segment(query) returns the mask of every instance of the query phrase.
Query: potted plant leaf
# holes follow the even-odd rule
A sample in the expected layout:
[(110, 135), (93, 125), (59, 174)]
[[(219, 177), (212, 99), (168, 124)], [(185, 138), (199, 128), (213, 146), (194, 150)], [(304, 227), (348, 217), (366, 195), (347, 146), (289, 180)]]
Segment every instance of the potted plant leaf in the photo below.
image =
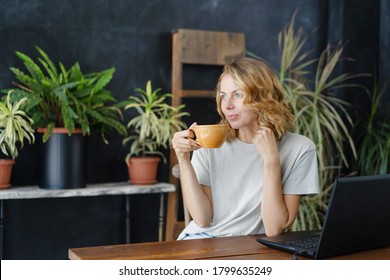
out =
[(167, 99), (171, 97), (171, 93), (167, 93), (159, 94), (160, 88), (153, 90), (150, 79), (146, 84), (145, 89), (139, 88), (134, 89), (140, 96), (130, 96), (125, 104), (125, 110), (135, 110), (137, 115), (127, 123), (127, 127), (131, 130), (129, 136), (123, 139), (123, 145), (131, 144), (125, 160), (128, 166), (130, 181), (134, 184), (151, 184), (156, 182), (157, 170), (158, 164), (161, 157), (166, 163), (166, 158), (159, 148), (163, 148), (168, 149), (174, 133), (187, 127), (185, 123), (179, 119), (189, 114), (182, 111), (185, 105), (174, 107), (169, 104)]
[(11, 101), (27, 98), (26, 111), (34, 122), (34, 128), (43, 133), (43, 139), (45, 152), (43, 174), (40, 187), (53, 189), (72, 188), (77, 188), (86, 186), (85, 173), (86, 160), (85, 155), (85, 136), (94, 133), (101, 133), (104, 142), (108, 143), (106, 135), (112, 131), (116, 131), (123, 136), (127, 135), (126, 127), (117, 119), (121, 117), (121, 112), (109, 90), (105, 88), (112, 78), (115, 71), (114, 67), (99, 72), (84, 74), (78, 62), (67, 70), (60, 61), (57, 66), (41, 48), (36, 47), (39, 54), (38, 63), (25, 54), (17, 51), (16, 55), (20, 58), (27, 69), (27, 74), (15, 67), (10, 68), (17, 80), (14, 84), (16, 88), (11, 96)]
[(27, 101), (27, 98), (23, 98), (12, 104), (10, 100), (11, 91), (9, 91), (4, 101), (0, 101), (0, 147), (2, 155), (0, 161), (0, 189), (8, 188), (11, 184), (10, 181), (13, 165), (18, 155), (18, 149), (23, 148), (25, 140), (30, 144), (35, 142), (34, 131), (32, 127), (33, 122), (21, 108)]

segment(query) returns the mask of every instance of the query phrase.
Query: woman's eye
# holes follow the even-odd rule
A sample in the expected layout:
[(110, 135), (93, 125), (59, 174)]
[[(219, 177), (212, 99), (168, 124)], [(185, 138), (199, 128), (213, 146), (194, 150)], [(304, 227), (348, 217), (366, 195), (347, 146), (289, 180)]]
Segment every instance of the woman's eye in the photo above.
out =
[(226, 94), (220, 94), (221, 99), (224, 100), (227, 98)]
[(243, 94), (239, 92), (236, 92), (235, 95), (237, 98), (243, 98)]

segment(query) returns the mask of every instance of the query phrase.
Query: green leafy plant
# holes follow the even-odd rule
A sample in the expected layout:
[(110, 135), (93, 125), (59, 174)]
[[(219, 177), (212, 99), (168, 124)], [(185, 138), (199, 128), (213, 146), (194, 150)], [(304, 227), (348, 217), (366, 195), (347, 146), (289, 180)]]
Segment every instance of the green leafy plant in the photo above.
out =
[[(334, 49), (330, 47), (323, 51), (318, 60), (307, 60), (308, 52), (301, 53), (305, 41), (302, 37), (302, 28), (295, 34), (294, 27), (294, 17), (289, 26), (279, 34), (279, 46), (281, 50), (281, 64), (280, 77), (286, 91), (288, 102), (296, 117), (295, 131), (308, 137), (313, 140), (316, 146), (318, 161), (320, 193), (313, 197), (303, 197), (297, 220), (292, 229), (312, 229), (321, 228), (323, 220), (323, 215), (326, 211), (334, 174), (340, 170), (343, 164), (348, 167), (349, 163), (345, 152), (347, 144), (356, 158), (355, 144), (350, 133), (353, 122), (347, 110), (349, 104), (337, 96), (337, 89), (358, 85), (345, 82), (359, 76), (347, 73), (335, 75), (334, 70), (342, 55), (343, 47), (339, 46)], [(314, 62), (317, 62), (314, 81), (310, 81), (305, 69)]]
[(179, 119), (188, 114), (182, 111), (185, 105), (181, 105), (177, 107), (170, 106), (167, 99), (171, 97), (171, 93), (159, 94), (160, 88), (153, 90), (150, 79), (146, 84), (145, 89), (139, 88), (134, 89), (140, 96), (130, 96), (128, 101), (126, 101), (125, 110), (134, 109), (138, 115), (130, 120), (126, 126), (131, 129), (130, 136), (124, 138), (123, 145), (131, 143), (129, 151), (126, 157), (126, 163), (131, 156), (139, 156), (143, 157), (149, 155), (158, 154), (165, 160), (164, 154), (157, 150), (161, 147), (168, 148), (174, 133), (187, 127), (185, 123)]
[(357, 127), (361, 132), (361, 136), (357, 138), (358, 151), (357, 149), (356, 169), (359, 175), (364, 175), (385, 174), (390, 172), (390, 122), (389, 115), (381, 117), (378, 111), (381, 100), (387, 87), (385, 85), (380, 91), (375, 81), (372, 93), (368, 92), (371, 102), (369, 114), (361, 114), (364, 118), (359, 120)]
[[(296, 117), (295, 131), (308, 137), (313, 140), (316, 146), (318, 160), (320, 193), (316, 196), (303, 198), (297, 219), (292, 229), (314, 229), (321, 228), (328, 203), (330, 192), (333, 186), (333, 179), (340, 171), (343, 166), (350, 167), (350, 162), (345, 151), (349, 149), (355, 159), (357, 155), (354, 140), (350, 132), (354, 123), (348, 111), (349, 103), (337, 96), (341, 88), (352, 87), (360, 87), (360, 85), (351, 82), (352, 79), (367, 75), (346, 73), (336, 74), (334, 69), (342, 57), (343, 47), (339, 46), (333, 48), (329, 46), (324, 50), (318, 60), (308, 60), (309, 52), (301, 52), (306, 41), (302, 36), (303, 32), (301, 28), (295, 33), (294, 26), (294, 16), (288, 27), (279, 34), (279, 47), (281, 51), (281, 64), (280, 77), (286, 91), (288, 102)], [(313, 82), (308, 76), (307, 66), (317, 63)]]
[(18, 155), (18, 142), (22, 149), (25, 141), (26, 141), (30, 144), (34, 143), (35, 139), (34, 135), (34, 131), (32, 127), (33, 121), (26, 114), (21, 108), (24, 104), (28, 101), (27, 98), (23, 98), (12, 104), (10, 100), (10, 97), (12, 93), (12, 89), (7, 95), (4, 102), (0, 100), (0, 145), (1, 151), (4, 155), (9, 156), (14, 160)]
[(111, 68), (95, 73), (83, 74), (77, 61), (68, 71), (60, 61), (57, 66), (41, 48), (37, 47), (36, 48), (41, 57), (38, 57), (39, 64), (28, 56), (18, 51), (15, 53), (23, 62), (28, 72), (26, 73), (15, 67), (10, 68), (18, 81), (13, 83), (17, 87), (12, 95), (12, 101), (19, 100), (27, 98), (26, 112), (31, 116), (34, 122), (34, 128), (48, 128), (43, 137), (43, 142), (47, 141), (55, 127), (64, 127), (71, 133), (76, 128), (81, 128), (84, 136), (93, 133), (100, 133), (104, 141), (107, 143), (106, 135), (112, 130), (116, 131), (121, 135), (125, 136), (127, 132), (125, 127), (117, 118), (122, 117), (121, 112), (117, 105), (113, 103), (117, 101), (105, 87), (112, 79), (115, 69)]

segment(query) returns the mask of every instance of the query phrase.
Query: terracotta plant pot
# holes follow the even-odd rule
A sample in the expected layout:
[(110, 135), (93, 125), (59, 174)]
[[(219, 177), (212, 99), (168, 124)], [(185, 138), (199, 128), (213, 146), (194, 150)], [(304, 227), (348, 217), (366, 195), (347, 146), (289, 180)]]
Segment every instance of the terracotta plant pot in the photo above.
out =
[(128, 181), (134, 184), (138, 184), (142, 185), (153, 184), (157, 182), (156, 178), (157, 174), (158, 163), (160, 162), (160, 158), (156, 157), (133, 157), (129, 160), (128, 169), (130, 180)]
[(13, 166), (15, 162), (14, 160), (8, 159), (0, 159), (0, 189), (4, 189), (9, 187), (10, 186), (11, 186), (10, 182), (12, 171)]

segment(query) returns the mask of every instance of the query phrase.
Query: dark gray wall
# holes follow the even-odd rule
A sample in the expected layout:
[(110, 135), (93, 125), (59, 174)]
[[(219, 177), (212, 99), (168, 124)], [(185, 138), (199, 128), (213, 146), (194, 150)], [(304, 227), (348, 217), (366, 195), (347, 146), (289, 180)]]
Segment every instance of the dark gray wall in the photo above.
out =
[[(34, 48), (37, 44), (46, 51), (53, 60), (61, 60), (67, 67), (78, 61), (85, 72), (105, 69), (112, 66), (116, 67), (116, 73), (109, 87), (118, 100), (127, 99), (135, 87), (143, 87), (149, 78), (155, 87), (160, 87), (165, 91), (171, 91), (171, 31), (177, 28), (192, 28), (227, 31), (244, 32), (248, 49), (270, 61), (276, 67), (278, 63), (277, 34), (289, 21), (294, 11), (298, 10), (297, 26), (303, 26), (309, 34), (315, 27), (320, 27), (319, 31), (311, 36), (307, 48), (316, 50), (325, 47), (326, 39), (322, 31), (327, 29), (327, 1), (318, 1), (302, 0), (292, 3), (288, 1), (230, 0), (210, 1), (206, 0), (190, 1), (134, 1), (125, 0), (107, 1), (97, 0), (67, 1), (22, 0), (18, 1), (0, 1), (1, 14), (0, 19), (1, 42), (0, 57), (0, 88), (9, 87), (13, 77), (8, 69), (12, 66), (23, 67), (14, 54), (16, 49), (34, 57), (38, 56)], [(104, 145), (97, 137), (90, 137), (90, 153), (99, 156), (99, 160), (89, 161), (89, 182), (96, 182), (110, 180), (123, 180), (127, 175), (122, 163), (126, 151), (120, 144), (120, 140), (113, 135), (109, 146)], [(25, 176), (16, 176), (21, 168), (25, 173), (24, 155), (31, 153), (36, 157), (37, 144), (34, 148), (24, 150), (19, 159), (14, 178), (14, 184), (35, 184), (39, 179), (39, 169), (37, 164), (26, 163), (29, 168), (34, 168)]]
[[(378, 68), (379, 74), (379, 81), (381, 85), (383, 85), (390, 82), (390, 23), (389, 25), (390, 19), (390, 2), (387, 0), (380, 0), (380, 13), (379, 17), (380, 19), (379, 42), (379, 64)], [(388, 86), (384, 99), (384, 101), (381, 105), (382, 112), (390, 112), (390, 91)]]
[[(38, 45), (46, 51), (53, 60), (61, 60), (67, 67), (78, 61), (85, 72), (105, 69), (112, 66), (116, 67), (116, 73), (109, 87), (117, 100), (123, 100), (132, 94), (135, 87), (143, 87), (148, 79), (152, 80), (154, 86), (170, 92), (171, 86), (171, 31), (177, 28), (191, 28), (245, 33), (247, 49), (266, 59), (277, 68), (279, 55), (277, 42), (278, 34), (288, 23), (293, 13), (297, 10), (296, 26), (302, 26), (307, 36), (317, 27), (317, 32), (311, 34), (306, 49), (313, 49), (313, 56), (317, 56), (325, 47), (333, 28), (340, 31), (334, 37), (344, 36), (340, 26), (346, 24), (342, 19), (339, 24), (329, 24), (329, 15), (334, 15), (334, 11), (328, 0), (196, 0), (183, 1), (177, 0), (114, 0), (72, 0), (68, 1), (48, 0), (18, 0), (10, 1), (0, 0), (0, 88), (10, 87), (12, 76), (8, 69), (12, 66), (22, 67), (14, 53), (15, 49), (36, 57), (34, 46)], [(53, 199), (22, 201), (6, 201), (5, 206), (7, 223), (6, 232), (6, 258), (17, 259), (66, 259), (68, 247), (116, 244), (125, 242), (123, 215), (124, 197), (100, 197), (93, 198)], [(110, 145), (105, 145), (96, 135), (88, 138), (88, 183), (127, 180), (127, 171), (123, 161), (126, 151), (117, 135), (112, 135)], [(134, 242), (157, 240), (158, 208), (158, 195), (131, 196), (133, 225), (132, 236)], [(15, 166), (12, 180), (14, 185), (30, 185), (39, 183), (41, 143), (37, 143), (22, 150)], [(389, 16), (389, 7), (385, 0), (380, 3), (384, 11), (381, 15), (381, 37), (389, 34), (385, 18)], [(190, 99), (186, 106), (193, 115), (188, 121), (199, 120), (196, 112), (206, 107)], [(163, 181), (168, 179), (168, 165), (162, 165), (159, 170), (159, 179)], [(213, 84), (216, 77), (207, 82), (208, 77), (196, 77), (194, 83)], [(380, 43), (384, 50), (388, 44), (388, 40)], [(389, 72), (388, 66), (381, 66), (381, 70)], [(383, 59), (388, 59), (390, 55), (381, 53)], [(350, 16), (343, 12), (340, 17)], [(364, 5), (363, 1), (359, 1), (359, 5)]]

